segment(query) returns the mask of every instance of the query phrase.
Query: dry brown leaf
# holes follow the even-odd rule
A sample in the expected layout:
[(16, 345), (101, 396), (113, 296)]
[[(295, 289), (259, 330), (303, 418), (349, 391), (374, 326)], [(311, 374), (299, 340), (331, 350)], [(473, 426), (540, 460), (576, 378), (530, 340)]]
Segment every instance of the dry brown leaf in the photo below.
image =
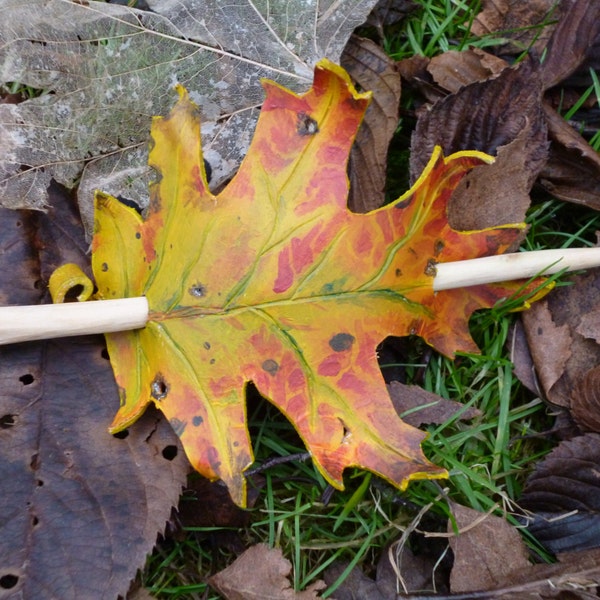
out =
[[(417, 176), (424, 163), (427, 152), (437, 144), (448, 150), (456, 151), (474, 147), (493, 155), (499, 153), (498, 162), (483, 173), (475, 168), (454, 193), (449, 210), (449, 219), (453, 227), (460, 230), (468, 230), (521, 221), (529, 204), (529, 190), (546, 160), (546, 130), (541, 107), (541, 87), (531, 64), (525, 63), (518, 68), (506, 69), (495, 78), (465, 86), (456, 93), (438, 102), (427, 112), (421, 113), (411, 143), (411, 179)], [(504, 145), (504, 152), (498, 149)]]
[(430, 423), (439, 424), (451, 419), (455, 414), (459, 420), (468, 420), (480, 415), (481, 411), (473, 407), (466, 408), (462, 403), (445, 399), (418, 386), (404, 384), (393, 380), (388, 386), (388, 390), (395, 408), (403, 421), (415, 427)]
[(531, 352), (539, 379), (548, 400), (554, 404), (566, 407), (570, 406), (571, 393), (577, 382), (586, 372), (600, 364), (600, 346), (594, 340), (585, 338), (579, 331), (582, 318), (586, 315), (598, 310), (600, 306), (600, 270), (596, 269), (584, 276), (574, 276), (569, 279), (574, 285), (557, 288), (544, 300), (522, 314), (522, 318)]
[(600, 432), (600, 365), (587, 371), (583, 377), (578, 381), (571, 397), (571, 412), (578, 425), (585, 431)]
[[(530, 307), (534, 314), (528, 315), (527, 335), (530, 349), (536, 367), (537, 377), (545, 393), (546, 397), (550, 397), (553, 386), (560, 378), (571, 355), (572, 338), (567, 324), (558, 326), (554, 321), (548, 306), (545, 302)], [(567, 406), (568, 402), (557, 402), (558, 395), (553, 403)]]
[(476, 48), (463, 51), (449, 51), (434, 57), (430, 61), (427, 69), (437, 84), (447, 91), (454, 93), (464, 86), (478, 81), (482, 81), (497, 75), (509, 65), (506, 61), (482, 50)]
[(324, 581), (317, 581), (304, 591), (297, 592), (292, 589), (288, 578), (292, 568), (291, 562), (284, 558), (280, 548), (269, 548), (265, 543), (252, 546), (236, 559), (232, 564), (209, 579), (208, 583), (228, 600), (313, 600), (318, 598), (317, 592), (325, 587)]
[(370, 40), (356, 36), (352, 36), (345, 48), (340, 63), (350, 74), (353, 80), (364, 90), (371, 90), (373, 94), (372, 99), (359, 130), (350, 155), (349, 171), (351, 184), (348, 201), (349, 208), (355, 212), (367, 212), (384, 205), (388, 146), (398, 125), (398, 114), (401, 90), (401, 78), (394, 66), (394, 61), (390, 59), (380, 47)]
[[(496, 587), (514, 570), (529, 567), (528, 552), (517, 530), (504, 519), (491, 514), (487, 515), (452, 502), (451, 507), (459, 532), (457, 536), (450, 538), (450, 545), (454, 553), (454, 565), (451, 573), (450, 584), (453, 593), (476, 590), (484, 590)], [(449, 524), (449, 533), (453, 532), (452, 524)]]
[(471, 32), (477, 36), (483, 36), (493, 33), (498, 33), (509, 40), (508, 48), (519, 54), (533, 42), (536, 41), (535, 48), (540, 49), (544, 47), (552, 31), (552, 27), (548, 25), (541, 30), (535, 26), (545, 21), (549, 21), (548, 17), (556, 4), (556, 0), (529, 0), (525, 3), (521, 0), (484, 0), (482, 4), (483, 8), (473, 21)]
[(600, 156), (577, 131), (566, 122), (548, 103), (544, 102), (543, 107), (551, 143), (548, 161), (540, 173), (540, 182), (546, 190), (556, 197), (565, 201), (581, 204), (600, 210)]
[[(600, 3), (596, 0), (562, 0), (559, 11), (558, 20), (551, 37), (547, 45), (545, 57), (540, 67), (540, 72), (544, 88), (547, 89), (557, 84), (576, 71), (586, 58), (594, 42), (600, 34)], [(532, 2), (522, 4), (527, 5)]]

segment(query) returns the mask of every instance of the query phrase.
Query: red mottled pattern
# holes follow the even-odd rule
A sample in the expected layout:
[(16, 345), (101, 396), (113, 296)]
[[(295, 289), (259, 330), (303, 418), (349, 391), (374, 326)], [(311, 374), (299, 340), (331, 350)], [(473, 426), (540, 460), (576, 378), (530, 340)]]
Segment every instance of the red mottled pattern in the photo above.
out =
[(153, 120), (150, 164), (161, 175), (150, 191), (150, 209), (146, 220), (108, 195), (97, 195), (93, 266), (99, 293), (105, 297), (147, 296), (151, 311), (149, 324), (141, 331), (107, 335), (110, 357), (123, 398), (111, 431), (129, 426), (151, 401), (165, 414), (180, 437), (192, 465), (205, 476), (225, 481), (236, 503), (245, 504), (244, 470), (254, 461), (246, 424), (244, 389), (249, 380), (292, 421), (324, 477), (336, 487), (343, 487), (343, 470), (350, 465), (369, 469), (401, 488), (411, 479), (443, 477), (446, 471), (428, 462), (419, 445), (425, 434), (403, 423), (396, 415), (377, 364), (376, 347), (387, 336), (417, 333), (443, 354), (476, 350), (467, 330), (470, 314), (512, 293), (515, 285), (491, 286), (432, 293), (435, 262), (458, 260), (504, 252), (523, 228), (522, 224), (477, 232), (456, 232), (447, 224), (447, 203), (454, 188), (469, 169), (492, 160), (478, 151), (444, 157), (438, 148), (417, 184), (394, 203), (368, 214), (352, 214), (346, 207), (348, 183), (346, 168), (348, 155), (370, 96), (357, 93), (343, 69), (323, 60), (316, 68), (313, 88), (300, 97), (271, 82), (265, 82), (266, 97), (251, 147), (236, 176), (218, 196), (211, 195), (206, 181), (197, 110), (183, 89), (170, 116)]

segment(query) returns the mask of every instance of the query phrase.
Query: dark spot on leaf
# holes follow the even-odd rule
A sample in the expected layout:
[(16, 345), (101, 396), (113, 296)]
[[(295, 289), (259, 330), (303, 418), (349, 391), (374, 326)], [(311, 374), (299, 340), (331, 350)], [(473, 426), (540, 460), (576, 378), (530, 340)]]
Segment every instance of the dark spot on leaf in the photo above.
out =
[(277, 362), (271, 359), (266, 359), (262, 364), (262, 369), (268, 373), (272, 376), (276, 376), (275, 375), (279, 369), (279, 366)]
[(211, 344), (207, 341), (206, 340), (203, 344), (203, 347), (207, 350), (209, 350), (211, 348)]
[(338, 333), (332, 337), (329, 341), (330, 347), (336, 352), (342, 352), (350, 349), (355, 340), (354, 336), (350, 334), (346, 333)]
[(168, 395), (169, 387), (160, 373), (155, 376), (155, 377), (151, 384), (151, 396), (155, 399), (159, 401), (164, 399)]
[(182, 420), (175, 418), (170, 419), (170, 424), (176, 435), (180, 437), (183, 433), (185, 429), (186, 425), (186, 423)]
[(234, 447), (238, 447), (239, 446), (239, 442), (235, 441), (234, 440), (233, 445)]
[(402, 272), (400, 268), (398, 268), (395, 270), (395, 274), (397, 278), (398, 277), (402, 276)]
[(543, 333), (543, 329), (542, 327), (538, 327), (537, 330), (537, 335), (542, 335)]
[(24, 385), (29, 385), (33, 383), (35, 379), (32, 374), (28, 373), (23, 375), (19, 377), (19, 381)]
[(437, 240), (434, 245), (434, 255), (437, 257), (443, 250), (445, 246), (444, 242), (441, 240)]
[(436, 262), (432, 259), (429, 259), (425, 268), (424, 272), (427, 276), (434, 277), (436, 276), (437, 272), (436, 266)]
[(178, 452), (177, 446), (173, 445), (167, 445), (162, 451), (162, 455), (166, 460), (171, 461), (177, 456)]
[(0, 417), (0, 429), (8, 429), (14, 426), (15, 422), (16, 422), (15, 419), (16, 415), (10, 414), (6, 414)]
[(126, 429), (121, 431), (114, 433), (113, 436), (114, 437), (118, 439), (125, 439), (128, 437), (129, 433), (130, 432)]
[(315, 135), (319, 130), (317, 121), (307, 114), (303, 112), (299, 112), (297, 116), (297, 132), (302, 136)]
[(210, 360), (210, 364), (215, 364), (216, 360), (217, 359), (213, 358)]
[(105, 262), (103, 262), (101, 266), (102, 273), (108, 271), (108, 264)]
[(38, 453), (36, 453), (32, 455), (30, 462), (30, 468), (34, 471), (36, 471), (40, 466), (40, 462)]
[(11, 573), (0, 576), (0, 589), (13, 589), (18, 583), (19, 579), (18, 575), (10, 574)]
[(197, 297), (204, 297), (206, 294), (206, 287), (200, 283), (197, 283), (190, 287), (188, 291), (192, 296)]
[(136, 232), (135, 237), (137, 238), (135, 239), (139, 239), (141, 238), (141, 234), (140, 232)]
[(203, 422), (203, 418), (200, 416), (194, 416), (192, 420), (192, 424), (195, 426), (200, 426)]

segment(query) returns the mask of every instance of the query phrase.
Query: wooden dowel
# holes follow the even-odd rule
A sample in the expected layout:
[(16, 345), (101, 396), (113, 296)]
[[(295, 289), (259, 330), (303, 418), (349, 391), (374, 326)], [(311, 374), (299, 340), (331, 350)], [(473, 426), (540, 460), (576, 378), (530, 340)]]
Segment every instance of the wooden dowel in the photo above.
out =
[(0, 308), (0, 345), (32, 340), (36, 340), (129, 330), (144, 327), (148, 318), (148, 303), (145, 297), (75, 303), (22, 306), (10, 306)]
[[(63, 304), (0, 307), (0, 345), (33, 340), (130, 330), (144, 327), (148, 318), (148, 304), (145, 297)], [(547, 250), (500, 255), (469, 260), (437, 264), (433, 288), (438, 291), (481, 284), (529, 278), (541, 274), (548, 275), (563, 270), (583, 269), (600, 266), (600, 248), (584, 248), (579, 249)]]
[(439, 291), (482, 284), (530, 278), (539, 274), (548, 275), (564, 270), (572, 270), (583, 269), (600, 266), (600, 247), (584, 248), (557, 249), (523, 252), (499, 255), (455, 262), (442, 263), (436, 264), (436, 274), (433, 286), (435, 291)]

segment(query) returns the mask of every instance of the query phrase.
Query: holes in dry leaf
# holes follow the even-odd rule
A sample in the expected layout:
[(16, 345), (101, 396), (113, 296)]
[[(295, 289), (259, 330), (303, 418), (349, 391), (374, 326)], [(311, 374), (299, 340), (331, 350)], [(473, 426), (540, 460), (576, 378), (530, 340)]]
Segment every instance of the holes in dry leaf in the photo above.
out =
[(38, 453), (36, 453), (32, 455), (30, 462), (30, 468), (34, 471), (36, 471), (40, 466), (40, 462)]
[(332, 337), (329, 341), (329, 346), (336, 352), (342, 352), (350, 349), (355, 340), (354, 336), (350, 334), (346, 333), (338, 333)]
[(41, 479), (37, 479), (36, 481), (36, 485), (39, 487), (43, 487), (45, 482)]
[(197, 427), (198, 426), (200, 426), (203, 422), (203, 417), (201, 416), (194, 416), (192, 420), (192, 424)]
[(166, 460), (171, 461), (175, 459), (178, 453), (178, 451), (177, 446), (173, 445), (167, 445), (162, 451), (162, 455)]
[(32, 384), (35, 380), (34, 376), (32, 374), (28, 373), (19, 377), (19, 381), (24, 385), (28, 385)]
[(16, 415), (12, 414), (6, 414), (0, 417), (0, 429), (8, 429), (14, 426), (14, 425), (16, 421)]
[(122, 440), (127, 438), (129, 436), (129, 432), (128, 429), (125, 429), (125, 430), (117, 432), (118, 433), (113, 434), (113, 437), (117, 438)]
[(190, 287), (188, 291), (190, 295), (200, 298), (205, 296), (207, 291), (205, 286), (200, 283), (196, 283)]
[(34, 527), (38, 525), (39, 523), (39, 519), (38, 517), (34, 515), (32, 518), (32, 526)]
[(340, 422), (343, 428), (343, 433), (341, 443), (343, 444), (348, 443), (349, 440), (352, 435), (352, 434), (351, 430), (347, 427), (343, 420), (340, 419)]
[(6, 589), (6, 590), (14, 588), (18, 584), (19, 578), (17, 575), (11, 573), (0, 576), (0, 589)]
[(316, 120), (306, 113), (300, 112), (297, 116), (297, 126), (296, 126), (298, 134), (304, 136), (311, 135), (315, 135), (319, 130), (318, 124)]
[(167, 396), (169, 389), (168, 385), (161, 374), (157, 374), (151, 384), (151, 396), (158, 401), (163, 400)]

